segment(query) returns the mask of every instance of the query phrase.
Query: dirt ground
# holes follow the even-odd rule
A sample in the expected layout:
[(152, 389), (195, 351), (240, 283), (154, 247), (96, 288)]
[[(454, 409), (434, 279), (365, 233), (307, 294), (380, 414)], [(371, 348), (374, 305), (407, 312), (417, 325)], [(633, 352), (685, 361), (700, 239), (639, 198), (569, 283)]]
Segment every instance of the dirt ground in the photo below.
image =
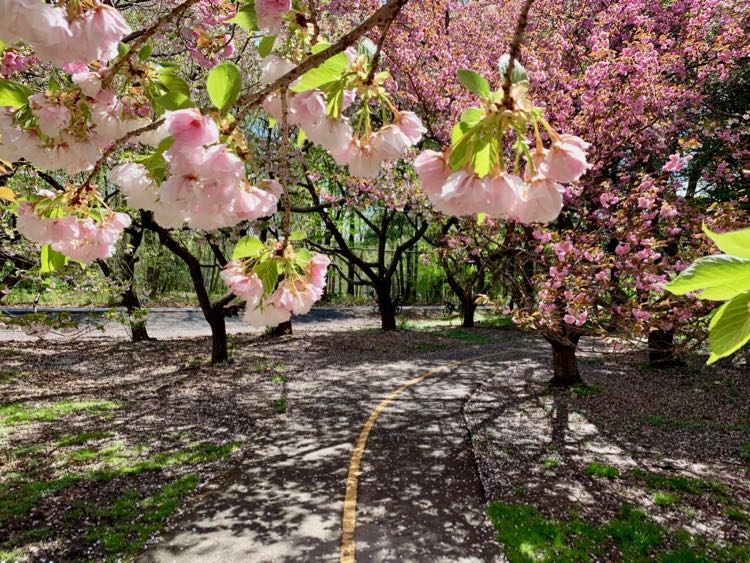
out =
[[(303, 327), (294, 336), (277, 339), (250, 333), (230, 336), (231, 364), (214, 367), (207, 365), (208, 338), (151, 341), (135, 345), (123, 339), (97, 338), (74, 341), (0, 343), (0, 560), (81, 560), (129, 559), (139, 554), (144, 544), (214, 482), (241, 462), (249, 444), (259, 436), (270, 436), (295, 413), (295, 403), (324, 390), (329, 398), (359, 382), (349, 380), (346, 366), (404, 364), (430, 367), (528, 340), (528, 350), (500, 370), (487, 370), (464, 409), (487, 500), (501, 507), (532, 507), (546, 523), (578, 520), (600, 527), (620, 517), (624, 506), (635, 506), (664, 530), (656, 544), (646, 546), (646, 555), (684, 548), (687, 532), (697, 553), (721, 556), (725, 546), (747, 545), (750, 526), (750, 379), (746, 366), (708, 369), (694, 365), (671, 371), (648, 371), (640, 354), (611, 356), (600, 353), (582, 353), (581, 370), (587, 385), (570, 390), (549, 390), (546, 351), (538, 340), (514, 331), (491, 328), (466, 330), (420, 322), (405, 325), (411, 330), (384, 334), (361, 320)], [(544, 532), (537, 544), (520, 548), (498, 527), (509, 560), (543, 559), (554, 553)], [(629, 554), (612, 533), (588, 552), (597, 558), (616, 559)], [(388, 391), (364, 379), (376, 395)], [(496, 525), (503, 525), (502, 517), (490, 513)], [(359, 431), (359, 421), (351, 422), (354, 435)]]

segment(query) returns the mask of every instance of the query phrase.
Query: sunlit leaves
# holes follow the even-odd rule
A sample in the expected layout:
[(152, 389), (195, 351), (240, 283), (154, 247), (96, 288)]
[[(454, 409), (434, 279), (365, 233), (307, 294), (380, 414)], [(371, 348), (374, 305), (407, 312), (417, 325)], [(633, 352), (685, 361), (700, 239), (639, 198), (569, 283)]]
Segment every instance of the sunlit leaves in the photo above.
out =
[(491, 92), (490, 86), (486, 79), (474, 71), (468, 70), (458, 70), (458, 79), (469, 91), (483, 98), (488, 98)]
[(340, 80), (348, 67), (348, 59), (345, 53), (339, 53), (326, 61), (320, 66), (305, 73), (291, 90), (298, 93), (316, 89), (325, 90), (324, 85), (330, 85)]
[(717, 310), (712, 319), (709, 328), (709, 333), (711, 349), (711, 355), (708, 361), (709, 365), (719, 359), (730, 355), (750, 341), (750, 290), (736, 296)]
[(256, 13), (254, 0), (252, 0), (242, 6), (234, 17), (228, 21), (229, 23), (233, 23), (242, 28), (249, 31), (258, 31), (257, 17)]
[(265, 251), (265, 246), (257, 237), (251, 236), (248, 236), (241, 238), (235, 247), (232, 257), (234, 260), (259, 257)]
[(746, 259), (750, 259), (750, 228), (724, 233), (716, 233), (712, 231), (704, 225), (703, 228), (704, 233), (713, 241), (720, 250), (726, 254)]
[(41, 266), (40, 271), (43, 273), (48, 273), (60, 270), (64, 266), (68, 259), (63, 254), (52, 249), (49, 245), (46, 245), (41, 247), (41, 257), (40, 255)]
[(241, 89), (241, 74), (239, 68), (235, 64), (230, 61), (226, 61), (214, 67), (209, 73), (207, 80), (207, 91), (212, 104), (219, 110), (224, 111), (233, 105), (239, 97)]
[(673, 293), (680, 295), (690, 292), (700, 292), (698, 298), (720, 301), (730, 299), (741, 293), (750, 290), (750, 260), (732, 256), (722, 255), (700, 258), (665, 287)]
[(4, 106), (16, 109), (23, 107), (28, 103), (28, 97), (33, 94), (32, 90), (21, 84), (8, 80), (0, 79), (0, 107)]

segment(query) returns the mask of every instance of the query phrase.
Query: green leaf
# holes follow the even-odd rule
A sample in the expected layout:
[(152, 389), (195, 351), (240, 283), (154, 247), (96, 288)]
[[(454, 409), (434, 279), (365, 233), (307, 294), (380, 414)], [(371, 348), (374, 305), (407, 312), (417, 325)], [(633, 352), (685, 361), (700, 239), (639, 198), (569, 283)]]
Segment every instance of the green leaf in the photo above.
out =
[(242, 81), (240, 69), (232, 61), (226, 61), (214, 67), (209, 73), (207, 80), (207, 90), (210, 100), (217, 109), (224, 111), (233, 105), (239, 97), (241, 89), (241, 81)]
[(6, 46), (6, 44), (4, 41), (0, 40), (0, 53), (1, 53), (5, 50)]
[(675, 294), (680, 295), (690, 292), (703, 291), (698, 295), (699, 299), (722, 301), (727, 300), (750, 289), (750, 260), (724, 255), (715, 255), (707, 257), (700, 258), (667, 285), (666, 289)]
[(157, 76), (161, 87), (167, 92), (173, 92), (182, 94), (186, 97), (190, 98), (190, 87), (188, 83), (174, 72), (174, 69), (168, 68), (159, 69)]
[(140, 61), (144, 61), (148, 59), (151, 55), (153, 48), (150, 44), (146, 44), (138, 51), (137, 56)]
[(272, 51), (274, 47), (276, 36), (266, 36), (260, 41), (258, 49), (259, 51), (259, 57), (263, 58), (267, 57)]
[[(529, 82), (529, 76), (526, 70), (517, 59), (514, 59), (514, 66), (511, 75), (511, 83), (514, 84), (525, 81)], [(503, 82), (505, 82), (504, 78), (507, 71), (510, 56), (508, 53), (501, 56), (498, 62), (498, 66), (501, 77), (503, 77)]]
[(340, 53), (326, 60), (322, 65), (303, 74), (296, 85), (290, 89), (291, 91), (299, 93), (315, 89), (320, 89), (322, 85), (332, 84), (340, 80), (348, 67), (348, 59), (345, 53)]
[(750, 290), (736, 296), (717, 310), (709, 326), (709, 334), (711, 350), (711, 355), (707, 363), (711, 364), (719, 359), (730, 355), (750, 341)]
[(233, 260), (248, 258), (255, 258), (261, 255), (265, 249), (265, 245), (257, 237), (251, 236), (246, 236), (239, 240), (234, 250), (232, 257)]
[(458, 71), (458, 79), (469, 91), (483, 98), (489, 97), (491, 90), (489, 84), (485, 78), (473, 71), (464, 69)]
[(307, 238), (307, 234), (303, 231), (298, 230), (292, 232), (289, 237), (289, 241), (301, 241), (306, 239)]
[(472, 158), (473, 154), (478, 138), (479, 126), (474, 126), (469, 129), (452, 147), (448, 163), (452, 170), (457, 171), (464, 167)]
[(330, 44), (324, 41), (321, 41), (312, 46), (311, 49), (312, 54), (316, 54), (320, 52), (324, 51), (330, 47)]
[(335, 119), (339, 118), (341, 114), (344, 102), (344, 97), (345, 89), (344, 91), (343, 81), (339, 81), (335, 87), (328, 92), (328, 101), (326, 109), (326, 114)]
[(233, 23), (240, 27), (249, 31), (259, 31), (255, 6), (255, 2), (251, 1), (244, 6), (237, 12), (236, 16), (228, 21), (228, 23)]
[(313, 256), (311, 252), (304, 248), (295, 248), (295, 262), (299, 267), (304, 268), (308, 265), (311, 260)]
[(16, 109), (27, 105), (29, 96), (33, 94), (32, 90), (21, 84), (8, 80), (0, 79), (0, 106), (10, 107)]
[(493, 171), (499, 159), (499, 144), (497, 138), (492, 131), (485, 131), (479, 136), (472, 158), (472, 163), (476, 174), (481, 178), (485, 177)]
[(46, 245), (41, 247), (41, 267), (40, 271), (43, 273), (50, 273), (61, 269), (67, 261), (67, 257), (61, 253), (54, 250), (48, 245)]
[(299, 129), (298, 132), (297, 139), (295, 145), (296, 147), (300, 148), (304, 145), (306, 138), (307, 140), (306, 134), (303, 129)]
[(718, 233), (711, 231), (704, 223), (703, 228), (704, 233), (711, 239), (722, 252), (729, 255), (747, 259), (750, 259), (750, 228), (724, 233)]
[(270, 294), (275, 290), (279, 274), (279, 269), (277, 260), (268, 260), (257, 265), (254, 270), (262, 282), (264, 289), (264, 294)]
[(460, 118), (460, 122), (468, 124), (472, 126), (479, 122), (484, 118), (485, 114), (483, 110), (479, 108), (469, 108), (462, 113)]
[(157, 103), (167, 110), (173, 111), (186, 108), (193, 107), (193, 104), (189, 97), (180, 92), (171, 92), (171, 91), (155, 99)]
[(484, 224), (487, 218), (487, 214), (485, 213), (478, 213), (477, 216), (477, 225), (480, 226)]

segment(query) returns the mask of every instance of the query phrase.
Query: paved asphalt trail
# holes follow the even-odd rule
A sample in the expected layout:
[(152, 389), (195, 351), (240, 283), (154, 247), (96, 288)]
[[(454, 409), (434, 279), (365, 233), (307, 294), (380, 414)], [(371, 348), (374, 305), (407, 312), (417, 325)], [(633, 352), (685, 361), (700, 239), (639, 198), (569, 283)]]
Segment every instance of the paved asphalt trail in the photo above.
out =
[[(339, 561), (342, 535), (341, 521), (346, 479), (354, 444), (371, 411), (388, 393), (419, 375), (453, 361), (498, 351), (487, 349), (462, 350), (462, 357), (406, 362), (364, 365), (346, 373), (320, 374), (328, 382), (313, 395), (290, 396), (290, 409), (276, 431), (248, 442), (239, 465), (219, 478), (172, 521), (160, 540), (144, 552), (140, 561)], [(485, 504), (462, 411), (465, 402), (480, 381), (505, 369), (501, 358), (485, 358), (436, 373), (405, 391), (384, 410), (372, 428), (362, 460), (355, 536), (357, 561), (492, 561), (503, 560), (483, 512)], [(524, 350), (507, 347), (505, 358), (521, 355)]]

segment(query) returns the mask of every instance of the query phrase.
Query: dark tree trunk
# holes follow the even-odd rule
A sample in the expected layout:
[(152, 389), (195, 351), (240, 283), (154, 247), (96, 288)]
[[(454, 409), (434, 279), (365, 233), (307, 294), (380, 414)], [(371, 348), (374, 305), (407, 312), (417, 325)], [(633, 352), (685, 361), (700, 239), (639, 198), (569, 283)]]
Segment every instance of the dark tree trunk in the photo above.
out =
[(379, 311), (381, 316), (381, 326), (382, 330), (396, 330), (395, 306), (391, 297), (390, 290), (390, 284), (376, 288), (376, 292), (378, 300)]
[[(135, 311), (141, 307), (139, 299), (132, 286), (132, 279), (131, 284), (123, 293), (122, 298), (123, 305), (125, 306), (129, 316), (132, 319)], [(152, 340), (148, 333), (145, 320), (135, 320), (131, 320), (130, 324), (131, 334), (131, 338), (133, 342), (142, 342)]]
[(270, 335), (274, 337), (279, 337), (287, 335), (291, 335), (293, 332), (292, 321), (290, 320), (280, 324), (275, 327), (271, 330)]
[(549, 384), (556, 386), (567, 387), (582, 382), (577, 365), (576, 353), (578, 338), (569, 338), (573, 344), (564, 343), (553, 337), (547, 337), (547, 341), (551, 343), (553, 355), (552, 359), (553, 377)]
[(212, 349), (211, 364), (216, 365), (228, 361), (228, 352), (226, 326), (224, 312), (212, 310), (208, 315), (204, 310), (204, 315), (208, 321), (212, 334)]
[(462, 302), (462, 315), (463, 317), (462, 326), (466, 328), (471, 328), (475, 326), (475, 312), (477, 307), (476, 303), (472, 301)]
[(675, 354), (674, 337), (674, 331), (653, 330), (649, 333), (648, 342), (649, 366), (653, 368), (667, 367), (681, 365)]

